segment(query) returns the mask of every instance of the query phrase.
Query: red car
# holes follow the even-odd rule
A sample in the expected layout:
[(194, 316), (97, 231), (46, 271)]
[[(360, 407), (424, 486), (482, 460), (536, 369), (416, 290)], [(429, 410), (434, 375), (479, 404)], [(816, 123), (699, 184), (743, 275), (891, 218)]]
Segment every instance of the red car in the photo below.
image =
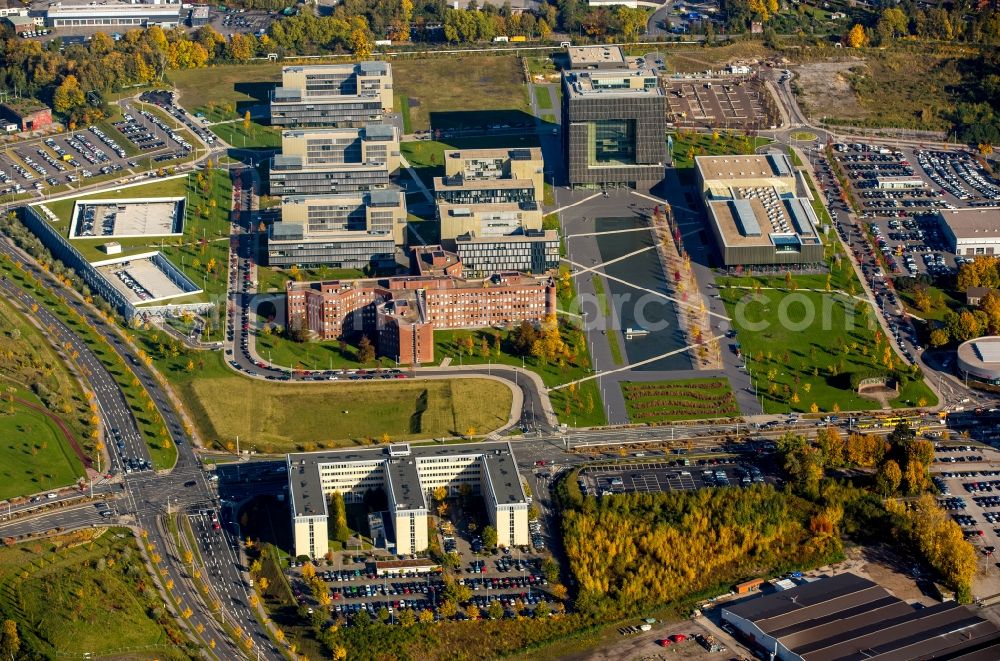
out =
[(685, 641), (687, 637), (685, 634), (676, 634), (669, 636), (669, 640), (674, 643), (679, 643)]
[(669, 646), (672, 642), (668, 639), (662, 639), (656, 642), (660, 645), (660, 646), (665, 647)]

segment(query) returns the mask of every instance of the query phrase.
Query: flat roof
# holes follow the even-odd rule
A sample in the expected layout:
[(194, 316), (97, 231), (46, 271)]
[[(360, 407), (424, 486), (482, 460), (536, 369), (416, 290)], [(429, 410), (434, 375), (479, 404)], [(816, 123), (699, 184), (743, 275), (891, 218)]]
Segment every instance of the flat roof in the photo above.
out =
[(470, 216), (476, 213), (497, 213), (516, 212), (527, 213), (540, 212), (537, 204), (526, 202), (481, 203), (477, 204), (465, 203), (453, 203), (438, 199), (437, 204), (439, 216), (449, 215), (458, 216)]
[(558, 242), (558, 233), (554, 230), (547, 230), (541, 231), (533, 230), (529, 230), (525, 233), (499, 236), (477, 236), (473, 231), (459, 236), (455, 239), (456, 243), (459, 247), (470, 244), (515, 243), (522, 243), (543, 241), (546, 242)]
[(953, 235), (958, 239), (995, 239), (1000, 238), (1000, 206), (993, 207), (974, 207), (958, 209), (943, 209), (939, 212), (942, 219), (948, 226)]
[(815, 229), (818, 223), (811, 205), (798, 198), (780, 198), (776, 193), (771, 197), (744, 197), (740, 195), (741, 189), (736, 189), (738, 196), (728, 199), (707, 201), (710, 217), (717, 227), (724, 246), (774, 246), (786, 242), (797, 242), (802, 245), (820, 244), (821, 240)]
[(361, 462), (375, 462), (381, 465), (386, 475), (387, 488), (397, 509), (427, 509), (426, 495), (419, 478), (420, 460), (450, 457), (466, 457), (481, 460), (499, 505), (525, 503), (526, 499), (517, 471), (516, 462), (511, 445), (507, 442), (486, 442), (470, 444), (410, 446), (408, 453), (390, 452), (390, 446), (288, 454), (286, 459), (293, 516), (326, 516), (327, 509), (320, 476), (320, 466), (325, 464)]
[(465, 160), (478, 159), (499, 159), (526, 160), (543, 160), (542, 152), (540, 147), (502, 147), (500, 148), (477, 148), (446, 150), (444, 154), (444, 159), (461, 159)]
[[(665, 90), (658, 85), (656, 72), (651, 69), (613, 69), (603, 70), (563, 71), (563, 77), (567, 84), (569, 97), (598, 96), (610, 96), (643, 98), (656, 97), (665, 97)], [(629, 86), (610, 85), (609, 81), (622, 82), (628, 82)], [(652, 86), (647, 86), (647, 82), (652, 82)], [(640, 82), (642, 86), (632, 86)]]
[(703, 180), (731, 180), (769, 178), (773, 177), (780, 178), (794, 176), (794, 172), (787, 156), (783, 154), (759, 154), (749, 155), (699, 156), (695, 158), (695, 164), (701, 175)]
[(286, 195), (282, 197), (282, 205), (322, 205), (340, 203), (369, 204), (379, 206), (399, 206), (405, 203), (404, 190), (396, 188), (365, 191), (338, 193), (325, 193), (312, 195), (298, 194)]
[(459, 175), (452, 177), (433, 177), (433, 184), (434, 190), (468, 190), (491, 189), (534, 189), (535, 183), (529, 179), (509, 179), (505, 178), (491, 179), (467, 179)]
[(354, 136), (364, 139), (377, 139), (394, 138), (397, 134), (397, 128), (392, 125), (369, 124), (363, 127), (317, 128), (294, 129), (282, 131), (282, 138), (318, 138), (344, 136)]
[(985, 336), (966, 341), (957, 348), (958, 358), (967, 365), (989, 369), (1000, 370), (1000, 336)]
[(347, 73), (351, 72), (362, 73), (365, 75), (385, 74), (391, 72), (391, 66), (388, 62), (376, 61), (363, 61), (359, 63), (335, 64), (299, 65), (283, 66), (282, 72), (328, 73), (341, 72)]
[(585, 67), (596, 65), (617, 65), (623, 68), (627, 66), (623, 51), (619, 46), (571, 46), (567, 50), (571, 68)]

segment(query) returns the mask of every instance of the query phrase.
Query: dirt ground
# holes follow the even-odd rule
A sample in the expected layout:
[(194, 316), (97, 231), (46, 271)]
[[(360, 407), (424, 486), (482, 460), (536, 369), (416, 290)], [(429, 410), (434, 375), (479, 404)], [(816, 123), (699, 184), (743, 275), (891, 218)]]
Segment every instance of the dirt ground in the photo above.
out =
[[(574, 661), (642, 661), (684, 659), (696, 659), (700, 661), (721, 661), (739, 657), (740, 651), (733, 648), (726, 636), (712, 626), (691, 620), (674, 623), (656, 623), (651, 631), (629, 636), (622, 636), (616, 633), (614, 638), (596, 650), (571, 656)], [(699, 634), (711, 634), (727, 646), (727, 651), (712, 653), (708, 651), (693, 639), (694, 635)], [(657, 642), (677, 633), (688, 635), (688, 639), (683, 642), (662, 647)]]
[(862, 58), (853, 58), (845, 60), (813, 62), (792, 67), (795, 79), (802, 91), (799, 100), (800, 105), (810, 120), (819, 120), (823, 115), (834, 116), (840, 118), (861, 118), (866, 116), (867, 112), (858, 102), (856, 95), (847, 78), (852, 68), (859, 67), (867, 68)]

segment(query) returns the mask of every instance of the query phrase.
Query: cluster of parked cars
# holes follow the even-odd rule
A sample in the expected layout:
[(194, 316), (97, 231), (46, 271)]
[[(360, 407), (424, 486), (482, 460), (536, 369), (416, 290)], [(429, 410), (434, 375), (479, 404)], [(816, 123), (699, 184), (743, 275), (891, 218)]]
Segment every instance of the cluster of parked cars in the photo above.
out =
[(121, 158), (125, 158), (126, 154), (125, 150), (113, 138), (109, 136), (101, 129), (95, 126), (90, 126), (89, 130), (93, 133), (109, 148), (113, 151)]
[[(980, 164), (966, 154), (953, 152), (921, 150), (917, 152), (918, 162), (929, 177), (943, 189), (962, 200), (970, 200), (979, 197), (988, 200), (1000, 200), (1000, 185), (994, 180), (985, 175)], [(976, 191), (977, 195), (970, 192), (970, 188)]]
[(534, 520), (529, 522), (529, 530), (532, 546), (536, 551), (545, 551), (545, 540), (542, 531), (541, 522)]
[[(162, 108), (175, 118), (181, 122), (207, 144), (212, 145), (215, 140), (215, 136), (212, 132), (201, 127), (187, 111), (174, 103), (174, 95), (172, 91), (166, 90), (143, 93), (140, 99), (152, 103)], [(157, 118), (154, 122), (159, 126), (173, 139), (183, 145), (174, 134), (173, 130), (169, 128)], [(188, 143), (187, 150), (191, 148)]]
[(154, 151), (165, 147), (166, 143), (158, 136), (146, 126), (138, 121), (132, 114), (125, 113), (122, 120), (114, 123), (115, 128), (120, 132), (131, 142), (138, 148), (146, 152)]
[(142, 301), (146, 301), (152, 299), (152, 294), (139, 283), (124, 269), (114, 270), (113, 274), (131, 291)]
[(940, 498), (938, 502), (941, 508), (950, 511), (964, 510), (967, 509), (967, 504), (964, 498), (960, 497)]

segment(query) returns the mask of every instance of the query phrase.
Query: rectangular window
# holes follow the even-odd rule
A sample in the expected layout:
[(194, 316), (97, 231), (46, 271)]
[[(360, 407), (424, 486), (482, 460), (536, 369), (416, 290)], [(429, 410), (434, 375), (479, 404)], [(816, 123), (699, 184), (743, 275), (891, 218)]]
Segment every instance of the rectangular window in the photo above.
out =
[(600, 164), (619, 165), (626, 165), (635, 164), (636, 153), (636, 119), (609, 119), (590, 122), (590, 148), (589, 161), (591, 166)]

